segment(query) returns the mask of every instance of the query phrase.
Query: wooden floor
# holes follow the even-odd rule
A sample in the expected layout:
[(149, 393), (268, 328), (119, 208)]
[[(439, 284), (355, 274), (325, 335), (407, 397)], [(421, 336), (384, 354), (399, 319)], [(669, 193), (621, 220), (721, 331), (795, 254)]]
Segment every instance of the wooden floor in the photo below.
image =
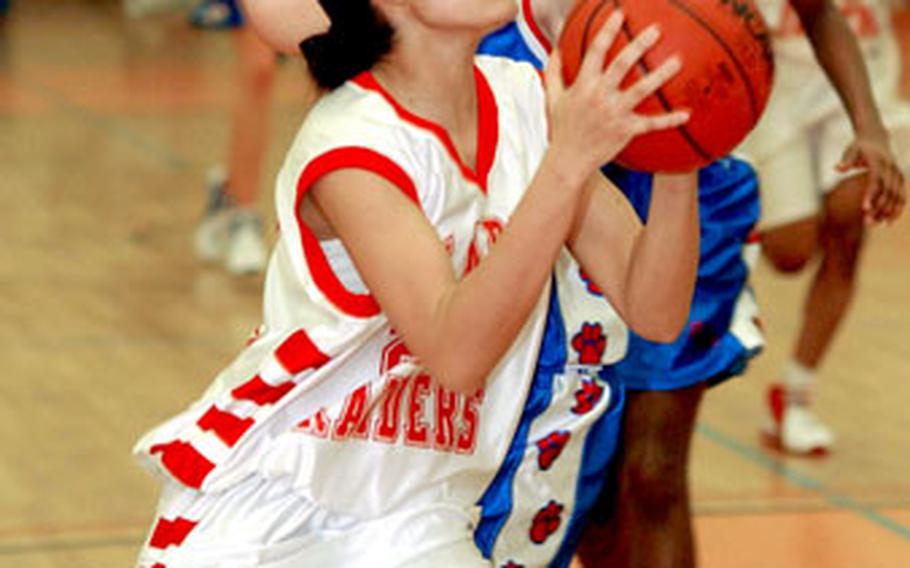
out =
[[(236, 279), (194, 260), (189, 240), (202, 206), (205, 169), (223, 156), (231, 91), (231, 43), (224, 33), (190, 31), (177, 16), (125, 23), (113, 1), (15, 0), (14, 11), (0, 27), (0, 362), (4, 371), (0, 397), (0, 567), (120, 568), (130, 566), (151, 517), (157, 486), (131, 459), (130, 446), (142, 431), (190, 402), (237, 349), (259, 318), (259, 279)], [(760, 447), (757, 433), (763, 418), (763, 391), (785, 357), (795, 327), (805, 280), (778, 280), (762, 266), (755, 280), (765, 308), (771, 345), (747, 376), (710, 394), (696, 436), (693, 476), (700, 559), (703, 567), (852, 568), (910, 566), (910, 221), (876, 232), (870, 240), (860, 297), (826, 367), (816, 406), (840, 435), (836, 453), (821, 460), (783, 458)], [(275, 100), (269, 170), (273, 173), (301, 115), (294, 61), (282, 66)]]

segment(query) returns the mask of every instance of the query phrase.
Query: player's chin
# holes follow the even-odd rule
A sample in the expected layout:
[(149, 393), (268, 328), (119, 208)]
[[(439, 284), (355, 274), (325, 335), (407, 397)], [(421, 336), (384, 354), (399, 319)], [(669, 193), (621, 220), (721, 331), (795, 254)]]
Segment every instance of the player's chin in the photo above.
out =
[(496, 30), (516, 19), (518, 12), (518, 4), (513, 0), (485, 0), (485, 10), (489, 10), (485, 18), (484, 32), (488, 33)]

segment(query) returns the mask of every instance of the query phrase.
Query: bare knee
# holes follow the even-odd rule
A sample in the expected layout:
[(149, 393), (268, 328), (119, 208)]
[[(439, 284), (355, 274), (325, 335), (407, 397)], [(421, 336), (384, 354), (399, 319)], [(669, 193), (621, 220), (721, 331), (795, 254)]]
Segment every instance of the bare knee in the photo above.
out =
[(819, 241), (819, 222), (816, 216), (782, 226), (767, 230), (762, 235), (762, 247), (764, 254), (777, 271), (790, 274), (802, 271), (813, 257)]

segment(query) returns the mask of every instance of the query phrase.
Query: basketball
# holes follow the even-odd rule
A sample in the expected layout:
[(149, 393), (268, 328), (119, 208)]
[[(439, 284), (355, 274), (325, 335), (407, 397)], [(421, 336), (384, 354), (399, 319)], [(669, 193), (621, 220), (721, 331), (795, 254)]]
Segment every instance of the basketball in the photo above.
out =
[(751, 0), (653, 0), (646, 2), (615, 0), (579, 0), (568, 17), (559, 41), (564, 77), (569, 84), (575, 79), (588, 46), (614, 10), (621, 9), (625, 15), (624, 25), (606, 58), (609, 62), (631, 40), (653, 23), (660, 25), (661, 37), (623, 81), (622, 88), (627, 87), (675, 53), (682, 58), (683, 69), (635, 110), (645, 115), (688, 109), (692, 115), (687, 123), (674, 129), (648, 133), (635, 138), (616, 158), (617, 163), (634, 170), (656, 172), (682, 172), (697, 169), (731, 152), (756, 124), (766, 105), (772, 87), (774, 66), (769, 33), (759, 12)]

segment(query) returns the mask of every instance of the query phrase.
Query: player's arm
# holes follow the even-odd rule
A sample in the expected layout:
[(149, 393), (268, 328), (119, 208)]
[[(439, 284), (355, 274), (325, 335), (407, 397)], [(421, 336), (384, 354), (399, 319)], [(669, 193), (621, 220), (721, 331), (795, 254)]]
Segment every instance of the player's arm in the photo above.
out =
[(679, 61), (666, 63), (625, 92), (619, 93), (620, 80), (658, 38), (654, 32), (640, 34), (605, 71), (602, 67), (606, 52), (621, 29), (621, 16), (611, 18), (594, 40), (571, 89), (563, 86), (557, 56), (547, 72), (548, 100), (551, 116), (550, 144), (536, 175), (491, 251), (475, 269), (459, 280), (435, 231), (420, 211), (384, 179), (366, 171), (350, 169), (328, 174), (314, 185), (312, 196), (316, 205), (344, 244), (368, 287), (411, 350), (443, 385), (462, 392), (472, 392), (484, 384), (487, 376), (517, 336), (537, 302), (577, 216), (587, 180), (602, 162), (615, 156), (634, 135), (656, 129), (676, 127), (687, 119), (687, 113), (676, 112), (646, 118), (633, 113), (636, 105), (678, 71)]
[(472, 392), (484, 385), (485, 378), (518, 334), (538, 300), (569, 228), (583, 183), (571, 181), (575, 172), (563, 173), (568, 163), (558, 164), (550, 156), (542, 166), (524, 198), (487, 257), (465, 277), (458, 280), (444, 246), (422, 212), (387, 181), (363, 170), (341, 170), (323, 177), (313, 188), (313, 198), (336, 234), (340, 236), (366, 284), (396, 330), (401, 334), (410, 350), (442, 385), (460, 392)]
[(900, 215), (906, 200), (903, 176), (891, 149), (888, 135), (871, 92), (869, 77), (858, 43), (843, 16), (831, 0), (789, 0), (799, 17), (819, 61), (839, 95), (851, 119), (856, 138), (844, 155), (839, 168), (844, 171), (856, 168), (868, 168), (869, 183), (863, 205), (867, 222), (892, 221)]
[(621, 192), (602, 175), (593, 176), (588, 183), (577, 220), (570, 236), (569, 246), (576, 258), (617, 310), (628, 326), (645, 338), (668, 343), (676, 338), (688, 317), (695, 281), (699, 251), (699, 226), (697, 192), (697, 173), (679, 175), (655, 175), (647, 226), (642, 226), (637, 215)]

